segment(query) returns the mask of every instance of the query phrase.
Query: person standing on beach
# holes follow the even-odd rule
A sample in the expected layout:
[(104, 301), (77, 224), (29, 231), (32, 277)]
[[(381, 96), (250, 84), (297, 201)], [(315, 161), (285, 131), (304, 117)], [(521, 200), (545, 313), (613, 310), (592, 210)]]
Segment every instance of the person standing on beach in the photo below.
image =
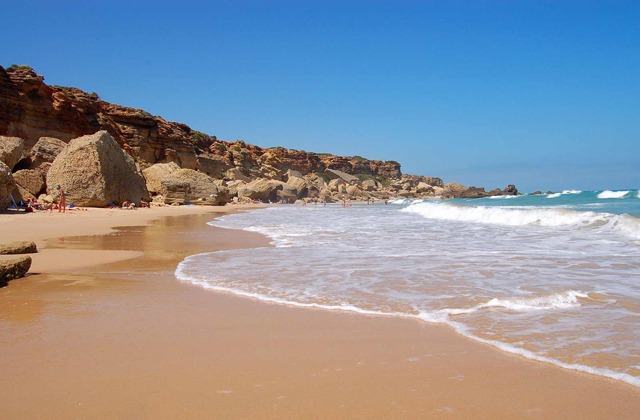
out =
[(64, 214), (66, 211), (66, 196), (64, 191), (61, 187), (60, 185), (56, 185), (56, 189), (58, 190), (60, 195), (59, 199), (58, 210), (60, 212), (62, 211)]

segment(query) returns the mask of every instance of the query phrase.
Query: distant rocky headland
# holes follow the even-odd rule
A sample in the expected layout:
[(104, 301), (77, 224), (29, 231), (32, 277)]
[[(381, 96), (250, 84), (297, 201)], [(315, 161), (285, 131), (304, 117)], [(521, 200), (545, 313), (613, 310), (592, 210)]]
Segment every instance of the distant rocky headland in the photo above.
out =
[(68, 204), (101, 207), (130, 200), (138, 204), (142, 199), (165, 204), (203, 204), (222, 205), (230, 201), (294, 202), (301, 199), (334, 202), (346, 198), (356, 200), (384, 200), (394, 197), (423, 198), (431, 197), (466, 198), (518, 194), (515, 186), (487, 191), (454, 183), (445, 184), (440, 178), (402, 174), (400, 163), (393, 161), (368, 160), (359, 156), (347, 157), (275, 147), (267, 149), (240, 141), (225, 141), (192, 129), (186, 124), (168, 121), (144, 111), (103, 101), (96, 93), (88, 93), (73, 87), (49, 86), (31, 67), (14, 65), (7, 68), (0, 67), (0, 211), (10, 205), (10, 194), (17, 200), (38, 199), (45, 202), (57, 200), (56, 184), (66, 191)]

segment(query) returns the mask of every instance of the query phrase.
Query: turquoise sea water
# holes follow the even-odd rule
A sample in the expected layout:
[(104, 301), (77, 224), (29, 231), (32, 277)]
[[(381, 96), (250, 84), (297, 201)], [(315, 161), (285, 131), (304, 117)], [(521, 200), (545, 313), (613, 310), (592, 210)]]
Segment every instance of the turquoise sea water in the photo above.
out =
[(459, 333), (507, 351), (567, 368), (608, 376), (640, 387), (640, 340), (637, 334), (640, 324), (640, 199), (638, 190), (590, 192), (568, 191), (552, 195), (501, 197), (473, 200), (394, 200), (390, 204), (356, 205), (344, 209), (339, 205), (280, 206), (222, 217), (210, 224), (260, 232), (272, 238), (273, 247), (206, 253), (187, 257), (176, 270), (177, 278), (208, 288), (282, 304), (414, 319), (418, 322), (445, 323)]

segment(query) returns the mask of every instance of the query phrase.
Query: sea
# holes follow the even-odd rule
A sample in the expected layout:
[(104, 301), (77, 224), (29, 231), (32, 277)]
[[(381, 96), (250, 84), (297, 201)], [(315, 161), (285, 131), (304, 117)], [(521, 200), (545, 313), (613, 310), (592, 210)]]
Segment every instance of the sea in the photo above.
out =
[(502, 196), (481, 199), (423, 200), (400, 199), (372, 204), (276, 205), (246, 213), (226, 215), (209, 223), (214, 226), (262, 233), (271, 239), (272, 247), (221, 251), (189, 256), (177, 266), (176, 278), (210, 289), (285, 305), (413, 319), (419, 322), (446, 324), (459, 334), (505, 351), (565, 368), (604, 376), (640, 387), (640, 190), (595, 191), (569, 190), (554, 194)]

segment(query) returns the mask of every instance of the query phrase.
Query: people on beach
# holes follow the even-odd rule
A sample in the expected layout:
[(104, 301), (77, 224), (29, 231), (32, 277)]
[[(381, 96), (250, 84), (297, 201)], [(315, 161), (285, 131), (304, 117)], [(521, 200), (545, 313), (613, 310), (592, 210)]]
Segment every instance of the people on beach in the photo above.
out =
[(149, 202), (148, 202), (143, 199), (141, 199), (140, 202), (140, 207), (143, 208), (149, 208), (150, 206)]
[(57, 189), (59, 193), (58, 210), (60, 212), (66, 213), (66, 196), (64, 191), (61, 187), (60, 185), (56, 185), (56, 189)]
[(134, 203), (133, 203), (129, 200), (125, 200), (122, 204), (121, 208), (124, 209), (135, 210), (136, 207)]

